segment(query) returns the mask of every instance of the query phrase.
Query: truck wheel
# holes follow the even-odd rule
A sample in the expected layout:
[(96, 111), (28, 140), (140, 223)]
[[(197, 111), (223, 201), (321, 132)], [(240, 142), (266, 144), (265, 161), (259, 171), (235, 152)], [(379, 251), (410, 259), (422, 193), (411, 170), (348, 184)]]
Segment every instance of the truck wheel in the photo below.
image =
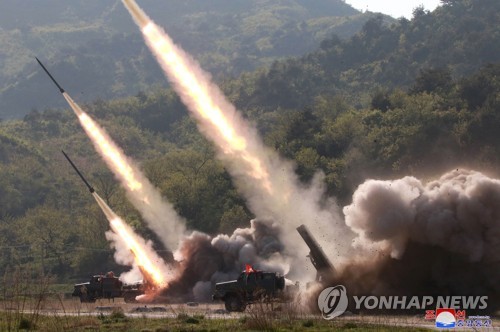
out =
[(242, 312), (245, 310), (246, 306), (240, 299), (240, 298), (234, 295), (231, 295), (225, 298), (225, 307), (227, 311), (232, 312)]

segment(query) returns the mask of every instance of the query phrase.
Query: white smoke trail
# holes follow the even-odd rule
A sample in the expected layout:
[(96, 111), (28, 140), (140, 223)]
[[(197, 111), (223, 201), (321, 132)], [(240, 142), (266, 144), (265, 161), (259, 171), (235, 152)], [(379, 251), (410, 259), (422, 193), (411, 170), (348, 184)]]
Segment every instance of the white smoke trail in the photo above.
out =
[(102, 157), (110, 169), (120, 181), (126, 190), (127, 195), (132, 203), (139, 211), (146, 221), (148, 225), (159, 237), (168, 249), (174, 250), (178, 247), (180, 239), (185, 232), (185, 222), (175, 211), (173, 205), (163, 199), (160, 193), (149, 181), (132, 161), (124, 155), (123, 151), (119, 148), (102, 128), (86, 113), (76, 104), (65, 91), (63, 94), (68, 103), (77, 115), (80, 122), (85, 131), (93, 143), (97, 151)]
[(153, 282), (156, 287), (166, 287), (174, 275), (172, 270), (156, 253), (152, 247), (152, 243), (146, 241), (134, 233), (132, 229), (117, 216), (98, 194), (94, 192), (93, 196), (110, 223), (111, 231), (106, 232), (106, 237), (112, 244), (115, 249), (115, 261), (123, 265), (133, 266), (133, 270), (120, 276), (123, 281), (127, 282), (138, 281), (141, 277), (141, 270), (146, 272), (148, 275), (143, 277), (151, 278), (150, 282)]
[[(333, 201), (324, 201), (324, 180), (318, 175), (307, 188), (298, 181), (291, 163), (283, 160), (274, 152), (265, 148), (255, 129), (249, 126), (211, 81), (208, 75), (157, 26), (146, 16), (133, 0), (122, 0), (141, 30), (147, 43), (182, 100), (196, 119), (201, 132), (217, 146), (219, 154), (236, 182), (238, 188), (246, 198), (252, 211), (260, 218), (269, 217), (278, 222), (284, 233), (280, 234), (286, 250), (296, 258), (306, 250), (294, 229), (301, 223), (305, 223), (334, 262), (353, 257), (352, 245), (353, 231), (358, 235), (354, 245), (361, 247), (363, 256), (352, 260), (339, 271), (338, 277), (349, 277), (343, 281), (357, 282), (356, 287), (373, 291), (387, 280), (396, 289), (425, 289), (427, 281), (438, 289), (443, 284), (452, 288), (466, 284), (471, 274), (454, 272), (458, 278), (437, 278), (435, 269), (422, 269), (421, 257), (429, 258), (428, 252), (437, 246), (447, 253), (434, 261), (442, 270), (448, 258), (454, 260), (453, 252), (469, 260), (489, 264), (480, 272), (481, 280), (486, 282), (484, 289), (498, 289), (499, 280), (498, 267), (500, 211), (497, 206), (500, 198), (500, 182), (473, 172), (458, 172), (445, 175), (440, 180), (425, 186), (416, 179), (410, 177), (392, 182), (369, 181), (360, 187), (354, 195), (352, 204), (344, 209), (347, 227)], [(194, 289), (203, 294), (211, 278), (223, 272), (217, 266), (223, 263), (213, 260), (213, 274), (198, 279)], [(402, 255), (410, 243), (426, 252), (407, 257)], [(404, 260), (398, 265), (398, 260), (387, 258), (386, 252)], [(231, 245), (221, 247), (230, 249), (239, 242), (236, 237)], [(243, 244), (238, 253), (250, 253)], [(331, 255), (335, 253), (343, 256), (337, 260)], [(230, 255), (232, 262), (238, 262), (236, 256)], [(418, 282), (407, 283), (410, 277)], [(336, 244), (334, 251), (328, 244)], [(384, 275), (381, 271), (388, 271), (390, 275)]]
[(211, 81), (209, 77), (190, 56), (172, 42), (169, 36), (150, 20), (133, 0), (122, 0), (141, 30), (147, 43), (154, 54), (176, 91), (198, 122), (200, 131), (218, 146), (219, 158), (223, 160), (234, 179), (240, 192), (245, 196), (253, 213), (259, 218), (270, 218), (280, 224), (284, 230), (282, 238), (286, 245), (286, 249), (292, 256), (300, 257), (308, 251), (294, 228), (305, 223), (331, 258), (335, 260), (334, 254), (346, 254), (340, 249), (350, 247), (346, 244), (350, 239), (337, 207), (333, 201), (323, 202), (324, 188), (322, 178), (318, 176), (309, 187), (302, 186), (294, 171), (294, 165), (290, 162), (282, 160), (277, 153), (265, 147), (256, 130), (247, 123)]

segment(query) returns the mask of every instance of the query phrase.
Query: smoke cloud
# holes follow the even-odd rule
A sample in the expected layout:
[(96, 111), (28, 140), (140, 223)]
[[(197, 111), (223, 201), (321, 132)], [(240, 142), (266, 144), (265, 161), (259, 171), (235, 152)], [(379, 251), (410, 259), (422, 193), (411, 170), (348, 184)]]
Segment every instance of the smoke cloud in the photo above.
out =
[[(280, 238), (285, 246), (285, 255), (297, 258), (305, 256), (308, 251), (295, 230), (300, 224), (306, 224), (312, 233), (316, 235), (318, 241), (331, 255), (331, 259), (335, 261), (338, 255), (346, 255), (342, 250), (346, 248), (349, 240), (349, 232), (342, 220), (337, 206), (333, 200), (324, 202), (324, 187), (322, 174), (318, 176), (309, 186), (302, 185), (295, 174), (295, 167), (293, 163), (280, 158), (278, 154), (264, 146), (255, 128), (248, 124), (225, 97), (216, 85), (212, 83), (210, 78), (191, 57), (175, 44), (165, 32), (151, 21), (133, 0), (123, 0), (124, 4), (140, 28), (149, 47), (163, 69), (173, 87), (198, 123), (199, 130), (216, 145), (218, 152), (218, 156), (224, 163), (234, 180), (238, 189), (246, 199), (250, 210), (259, 218), (269, 218), (279, 223), (282, 228)], [(305, 277), (302, 268), (294, 276)]]
[(500, 288), (500, 180), (491, 178), (479, 172), (457, 169), (445, 174), (438, 179), (425, 184), (413, 176), (391, 181), (369, 180), (359, 186), (353, 196), (352, 204), (344, 208), (347, 225), (357, 234), (353, 245), (359, 255), (351, 259), (336, 277), (336, 282), (345, 283), (352, 292), (364, 294), (381, 294), (470, 295), (490, 295), (490, 309), (498, 306)]
[(213, 237), (198, 232), (194, 232), (183, 240), (179, 249), (174, 255), (179, 264), (176, 277), (170, 282), (168, 287), (164, 292), (168, 299), (177, 298), (205, 301), (210, 300), (213, 290), (213, 285), (218, 282), (236, 279), (245, 268), (245, 264), (250, 264), (255, 268), (285, 274), (289, 268), (286, 258), (282, 257), (283, 245), (278, 236), (280, 232), (279, 226), (268, 221), (255, 219), (250, 221), (251, 227), (243, 229), (238, 229), (230, 236), (224, 234)]
[[(309, 185), (301, 184), (296, 175), (294, 164), (279, 157), (277, 153), (265, 147), (255, 128), (246, 122), (194, 60), (173, 42), (169, 36), (151, 21), (133, 0), (122, 0), (140, 28), (149, 47), (182, 100), (198, 123), (199, 129), (217, 147), (218, 155), (232, 176), (240, 193), (245, 196), (250, 209), (258, 218), (275, 220), (276, 224), (263, 222), (265, 236), (259, 237), (255, 221), (250, 230), (238, 230), (231, 236), (210, 237), (195, 233), (182, 243), (178, 255), (183, 258), (179, 276), (168, 290), (173, 291), (196, 292), (192, 296), (203, 296), (209, 283), (233, 278), (243, 268), (242, 261), (286, 271), (308, 251), (294, 228), (305, 223), (339, 271), (332, 279), (348, 284), (348, 289), (369, 294), (427, 292), (464, 294), (484, 291), (498, 294), (499, 268), (499, 203), (500, 186), (498, 181), (476, 172), (458, 170), (446, 174), (438, 180), (425, 184), (412, 176), (393, 181), (370, 180), (360, 186), (353, 196), (353, 203), (344, 208), (345, 222), (334, 199), (325, 198), (323, 175), (319, 173)], [(312, 274), (305, 276), (301, 265), (291, 276), (311, 278)]]
[(393, 181), (382, 181), (370, 180), (361, 185), (353, 195), (353, 204), (344, 208), (346, 223), (357, 234), (356, 245), (366, 248), (382, 248), (387, 251), (394, 257), (399, 258), (404, 252), (406, 245), (409, 241), (425, 245), (437, 246), (456, 254), (471, 262), (488, 261), (498, 261), (500, 257), (500, 191), (500, 180), (492, 179), (478, 172), (461, 170), (455, 170), (444, 175), (439, 179), (424, 185), (413, 176)]

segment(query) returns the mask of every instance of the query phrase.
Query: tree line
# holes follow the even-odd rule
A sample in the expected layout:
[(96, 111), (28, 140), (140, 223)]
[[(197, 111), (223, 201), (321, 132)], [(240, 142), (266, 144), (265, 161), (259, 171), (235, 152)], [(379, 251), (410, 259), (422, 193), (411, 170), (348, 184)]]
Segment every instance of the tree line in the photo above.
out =
[[(409, 175), (431, 179), (452, 168), (467, 167), (496, 175), (499, 158), (500, 60), (478, 65), (476, 58), (451, 65), (424, 63), (415, 67), (414, 79), (382, 79), (384, 71), (363, 72), (363, 66), (353, 66), (351, 75), (367, 75), (366, 82), (375, 82), (370, 89), (364, 90), (365, 77), (358, 82), (347, 79), (348, 74), (333, 69), (328, 77), (328, 63), (333, 68), (343, 65), (337, 61), (329, 62), (326, 50), (340, 54), (359, 40), (372, 51), (361, 48), (357, 56), (374, 56), (374, 45), (365, 43), (375, 21), (367, 24), (361, 33), (346, 41), (327, 40), (319, 50), (304, 57), (277, 62), (269, 68), (242, 75), (237, 79), (223, 79), (220, 85), (228, 97), (258, 129), (266, 144), (296, 163), (296, 170), (302, 181), (307, 182), (319, 171), (324, 173), (327, 195), (336, 197), (340, 205), (348, 204), (357, 186), (367, 178), (392, 178)], [(56, 275), (60, 283), (82, 278), (91, 273), (121, 269), (113, 262), (112, 253), (104, 236), (109, 225), (98, 207), (59, 151), (65, 149), (107, 203), (143, 236), (154, 241), (160, 253), (164, 250), (133, 207), (128, 202), (123, 191), (96, 153), (71, 110), (48, 109), (42, 112), (33, 110), (22, 119), (0, 122), (0, 273), (16, 266), (41, 266), (45, 272)], [(110, 100), (96, 100), (83, 106), (108, 132), (127, 154), (137, 161), (150, 180), (187, 220), (188, 227), (212, 234), (232, 232), (235, 228), (247, 226), (252, 216), (223, 166), (216, 158), (212, 145), (201, 136), (185, 108), (172, 90), (158, 88), (125, 98)], [(379, 40), (394, 39), (394, 31), (419, 26), (424, 18), (429, 26), (434, 26), (434, 20), (467, 10), (462, 19), (469, 20), (474, 10), (484, 14), (483, 3), (465, 1), (449, 1), (436, 13), (420, 13), (410, 22), (400, 22), (400, 27), (383, 27)], [(342, 84), (333, 85), (330, 80), (346, 81)], [(474, 8), (462, 7), (471, 3), (477, 4)], [(443, 52), (432, 47), (429, 52)], [(484, 36), (485, 41), (498, 37)]]

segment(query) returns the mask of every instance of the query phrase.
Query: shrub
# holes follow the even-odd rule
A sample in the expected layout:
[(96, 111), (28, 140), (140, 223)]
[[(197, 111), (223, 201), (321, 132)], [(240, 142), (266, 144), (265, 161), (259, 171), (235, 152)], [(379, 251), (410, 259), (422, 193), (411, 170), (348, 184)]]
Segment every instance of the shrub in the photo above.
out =
[(343, 329), (354, 329), (358, 328), (357, 324), (356, 324), (352, 322), (349, 322), (343, 325)]
[(188, 317), (185, 321), (185, 323), (192, 324), (198, 324), (199, 322), (200, 321), (196, 318), (192, 317)]
[(121, 320), (126, 318), (125, 314), (124, 313), (122, 308), (117, 308), (119, 307), (115, 308), (114, 308), (110, 316), (110, 319), (115, 320)]
[(22, 317), (19, 323), (19, 329), (22, 330), (31, 330), (32, 328), (32, 323), (29, 319)]

